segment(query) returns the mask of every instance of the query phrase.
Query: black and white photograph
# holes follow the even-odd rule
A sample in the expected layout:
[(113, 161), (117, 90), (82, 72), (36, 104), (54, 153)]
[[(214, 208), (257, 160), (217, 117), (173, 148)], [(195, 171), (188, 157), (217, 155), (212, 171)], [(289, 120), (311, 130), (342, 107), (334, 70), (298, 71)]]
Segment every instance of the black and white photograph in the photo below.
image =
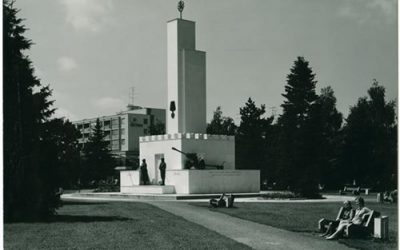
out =
[(236, 249), (281, 250), (398, 249), (398, 45), (398, 0), (3, 0), (2, 138), (3, 151), (2, 206), (3, 212), (2, 249)]

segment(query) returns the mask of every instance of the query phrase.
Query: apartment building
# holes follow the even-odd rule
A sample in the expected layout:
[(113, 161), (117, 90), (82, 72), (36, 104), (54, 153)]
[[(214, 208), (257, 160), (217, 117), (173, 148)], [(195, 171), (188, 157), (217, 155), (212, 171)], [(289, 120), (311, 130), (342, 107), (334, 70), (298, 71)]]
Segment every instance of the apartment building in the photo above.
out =
[(158, 123), (165, 124), (165, 110), (163, 109), (148, 108), (129, 105), (128, 110), (120, 112), (114, 115), (102, 116), (89, 119), (85, 119), (73, 122), (75, 126), (81, 133), (81, 137), (78, 141), (82, 149), (83, 149), (96, 123), (96, 120), (99, 119), (104, 135), (104, 139), (109, 142), (109, 147), (115, 157), (123, 162), (119, 163), (130, 165), (138, 163), (139, 149), (139, 137), (141, 136), (150, 135), (150, 127)]

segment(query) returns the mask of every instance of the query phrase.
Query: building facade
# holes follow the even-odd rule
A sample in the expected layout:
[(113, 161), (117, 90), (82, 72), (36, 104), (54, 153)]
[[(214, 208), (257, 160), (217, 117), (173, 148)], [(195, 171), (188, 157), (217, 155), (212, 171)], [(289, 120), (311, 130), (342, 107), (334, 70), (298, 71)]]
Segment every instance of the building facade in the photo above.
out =
[(109, 142), (109, 148), (114, 156), (122, 162), (118, 163), (130, 166), (136, 166), (138, 162), (139, 150), (139, 137), (149, 135), (151, 127), (160, 124), (165, 124), (165, 109), (146, 108), (135, 106), (128, 106), (128, 110), (113, 115), (97, 117), (89, 119), (85, 119), (73, 122), (76, 128), (80, 131), (81, 135), (78, 141), (81, 149), (83, 149), (89, 138), (96, 123), (96, 120), (99, 119), (104, 135), (105, 141)]

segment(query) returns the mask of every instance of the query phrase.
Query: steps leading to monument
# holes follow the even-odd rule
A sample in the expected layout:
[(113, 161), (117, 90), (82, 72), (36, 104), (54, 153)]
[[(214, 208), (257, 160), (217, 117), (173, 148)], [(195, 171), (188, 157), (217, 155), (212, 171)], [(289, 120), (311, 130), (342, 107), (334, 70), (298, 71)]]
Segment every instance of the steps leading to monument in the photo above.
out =
[(175, 187), (171, 185), (160, 186), (158, 185), (141, 185), (139, 186), (121, 186), (121, 193), (123, 194), (127, 193), (128, 194), (175, 194)]

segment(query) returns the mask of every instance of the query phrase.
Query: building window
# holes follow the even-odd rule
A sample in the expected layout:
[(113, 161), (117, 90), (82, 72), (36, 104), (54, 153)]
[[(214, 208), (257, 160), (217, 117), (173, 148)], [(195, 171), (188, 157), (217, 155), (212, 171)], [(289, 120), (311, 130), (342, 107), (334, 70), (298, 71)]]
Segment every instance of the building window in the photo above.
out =
[(117, 119), (113, 119), (112, 122), (112, 127), (114, 127), (114, 128), (119, 126), (119, 120)]
[(112, 150), (119, 150), (119, 140), (112, 140), (111, 142), (111, 146)]
[(146, 117), (143, 121), (144, 124), (148, 124), (148, 119)]
[(119, 135), (119, 130), (112, 130), (112, 135), (114, 136)]
[(144, 129), (144, 134), (147, 134), (148, 132), (148, 130), (146, 129)]
[(121, 117), (121, 125), (125, 124), (126, 120), (124, 116), (122, 119)]
[(120, 132), (121, 130), (121, 135), (124, 135), (125, 133), (125, 129), (121, 129)]
[(125, 145), (125, 139), (121, 139), (121, 145)]

